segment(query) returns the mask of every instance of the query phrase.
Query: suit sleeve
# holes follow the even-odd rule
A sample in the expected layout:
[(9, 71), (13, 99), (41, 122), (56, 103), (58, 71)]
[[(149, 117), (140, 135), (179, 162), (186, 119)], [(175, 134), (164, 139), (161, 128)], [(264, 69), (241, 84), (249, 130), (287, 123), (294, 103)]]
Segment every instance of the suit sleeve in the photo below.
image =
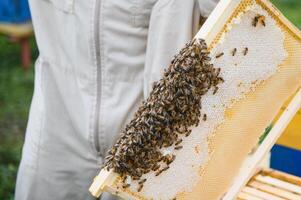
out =
[(220, 0), (198, 0), (199, 7), (201, 15), (204, 17), (208, 17), (219, 1)]

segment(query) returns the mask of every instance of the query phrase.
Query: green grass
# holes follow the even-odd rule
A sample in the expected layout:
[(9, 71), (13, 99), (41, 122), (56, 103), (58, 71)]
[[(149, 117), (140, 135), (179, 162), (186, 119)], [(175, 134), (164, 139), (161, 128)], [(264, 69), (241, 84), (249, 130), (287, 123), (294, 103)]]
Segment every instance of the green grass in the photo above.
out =
[(301, 29), (301, 1), (299, 0), (272, 0), (272, 1), (277, 8), (290, 20), (300, 29)]
[[(16, 175), (21, 155), (21, 149), (23, 143), (29, 108), (33, 90), (33, 66), (29, 71), (25, 73), (21, 66), (20, 59), (20, 46), (15, 43), (11, 43), (5, 36), (0, 35), (0, 200), (6, 200), (13, 199)], [(32, 38), (32, 49), (33, 59), (35, 59), (37, 55), (37, 49)]]
[(13, 44), (9, 42), (7, 38), (1, 36), (0, 39), (0, 105), (0, 134), (6, 133), (8, 131), (19, 132), (23, 132), (25, 125), (23, 120), (27, 118), (28, 110), (28, 106), (32, 95), (33, 81), (33, 69), (31, 66), (31, 70), (25, 73), (21, 66), (20, 61), (20, 49), (19, 45)]
[[(0, 200), (8, 200), (13, 199), (13, 195), (17, 168), (19, 163), (27, 120), (28, 112), (33, 90), (33, 68), (26, 73), (22, 70), (20, 60), (20, 47), (16, 44), (10, 43), (8, 39), (1, 35), (0, 36)], [(294, 24), (301, 28), (301, 0), (271, 0)], [(37, 49), (33, 39), (32, 42), (33, 61), (37, 55)]]
[(0, 147), (0, 199), (6, 200), (11, 199), (13, 199), (13, 195), (17, 170), (20, 159), (20, 155), (21, 149), (23, 142), (23, 136), (20, 134), (10, 134), (12, 135), (1, 136)]

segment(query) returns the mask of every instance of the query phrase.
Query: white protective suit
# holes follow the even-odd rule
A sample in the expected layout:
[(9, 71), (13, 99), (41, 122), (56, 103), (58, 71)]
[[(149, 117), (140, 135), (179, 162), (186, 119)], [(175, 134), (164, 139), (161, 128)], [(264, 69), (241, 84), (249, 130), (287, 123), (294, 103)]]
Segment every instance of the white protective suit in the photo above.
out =
[(185, 43), (192, 38), (198, 29), (200, 15), (207, 17), (218, 0), (30, 0), (30, 5), (37, 42), (40, 54), (35, 66), (35, 85), (23, 153), (17, 180), (15, 200), (83, 200), (94, 199), (88, 192), (88, 188), (100, 168), (107, 150), (116, 139), (120, 131), (131, 117), (143, 99), (147, 96), (152, 82), (158, 79), (172, 58)]

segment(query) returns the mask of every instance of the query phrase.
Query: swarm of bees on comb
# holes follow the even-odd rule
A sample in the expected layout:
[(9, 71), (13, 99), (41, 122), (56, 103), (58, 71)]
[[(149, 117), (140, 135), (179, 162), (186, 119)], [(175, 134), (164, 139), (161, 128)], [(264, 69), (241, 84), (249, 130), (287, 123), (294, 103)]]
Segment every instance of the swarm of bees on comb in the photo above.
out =
[[(206, 121), (208, 115), (201, 113), (201, 99), (212, 87), (214, 96), (218, 90), (218, 84), (224, 81), (220, 75), (221, 69), (213, 67), (205, 41), (201, 39), (194, 39), (188, 43), (172, 61), (170, 65), (165, 71), (163, 77), (159, 81), (154, 83), (151, 93), (147, 100), (142, 103), (134, 117), (121, 133), (120, 137), (114, 146), (109, 150), (104, 167), (108, 170), (112, 169), (122, 177), (124, 190), (132, 185), (126, 180), (130, 177), (132, 181), (137, 181), (138, 185), (137, 191), (141, 192), (144, 183), (148, 180), (142, 176), (152, 171), (156, 177), (163, 173), (169, 169), (171, 163), (177, 158), (173, 153), (164, 154), (162, 149), (171, 147), (176, 151), (180, 150), (184, 147), (181, 144), (184, 139), (190, 135), (192, 126), (196, 126), (200, 123), (200, 119)], [(260, 24), (265, 27), (265, 16), (257, 14), (252, 21), (252, 26), (256, 27)], [(247, 46), (242, 48), (234, 48), (230, 53), (233, 57), (240, 53), (245, 56), (250, 52)], [(220, 52), (215, 55), (216, 59), (221, 58), (226, 53)]]
[(214, 68), (211, 62), (205, 41), (200, 39), (194, 39), (188, 43), (172, 61), (170, 65), (165, 71), (163, 77), (159, 81), (154, 83), (151, 93), (147, 100), (143, 102), (134, 117), (122, 132), (120, 137), (115, 145), (109, 150), (104, 167), (108, 170), (112, 169), (123, 177), (123, 188), (127, 188), (131, 185), (126, 181), (128, 177), (138, 182), (138, 193), (143, 188), (143, 184), (148, 180), (142, 178), (143, 174), (146, 174), (152, 171), (158, 176), (168, 170), (170, 164), (177, 158), (173, 153), (163, 154), (162, 149), (172, 147), (176, 152), (184, 148), (181, 144), (185, 137), (189, 136), (191, 132), (191, 127), (199, 125), (200, 119), (207, 120), (207, 115), (201, 113), (201, 99), (211, 88), (215, 88), (213, 93), (217, 93), (217, 85), (224, 81), (220, 75), (220, 68)]

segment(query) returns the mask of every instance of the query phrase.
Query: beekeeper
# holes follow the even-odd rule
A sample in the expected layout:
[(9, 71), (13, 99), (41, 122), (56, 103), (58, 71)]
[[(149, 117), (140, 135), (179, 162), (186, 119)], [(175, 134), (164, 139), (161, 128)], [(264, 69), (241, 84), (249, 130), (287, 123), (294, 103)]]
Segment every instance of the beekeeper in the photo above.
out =
[[(88, 190), (93, 178), (99, 171), (107, 150), (116, 139), (120, 131), (129, 120), (143, 99), (147, 97), (152, 82), (158, 80), (164, 68), (183, 45), (192, 38), (199, 28), (200, 16), (207, 17), (216, 4), (217, 0), (43, 0), (30, 0), (30, 5), (36, 38), (40, 54), (35, 65), (35, 81), (34, 92), (21, 162), (17, 178), (15, 200), (84, 200), (93, 199)], [(102, 199), (112, 198), (104, 195)]]

